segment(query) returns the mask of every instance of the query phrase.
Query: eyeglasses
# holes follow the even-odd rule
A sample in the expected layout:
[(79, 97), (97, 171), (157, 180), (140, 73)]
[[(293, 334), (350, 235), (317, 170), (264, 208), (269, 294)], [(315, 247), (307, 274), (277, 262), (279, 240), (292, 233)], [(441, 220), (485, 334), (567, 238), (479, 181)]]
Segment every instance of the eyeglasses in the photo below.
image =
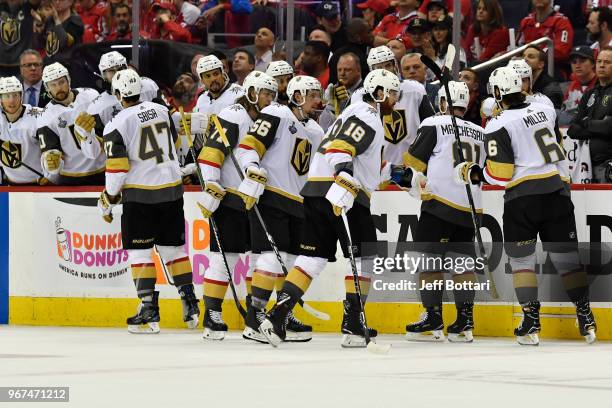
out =
[(29, 63), (25, 64), (21, 64), (20, 66), (23, 68), (38, 68), (42, 67), (43, 64), (41, 63)]

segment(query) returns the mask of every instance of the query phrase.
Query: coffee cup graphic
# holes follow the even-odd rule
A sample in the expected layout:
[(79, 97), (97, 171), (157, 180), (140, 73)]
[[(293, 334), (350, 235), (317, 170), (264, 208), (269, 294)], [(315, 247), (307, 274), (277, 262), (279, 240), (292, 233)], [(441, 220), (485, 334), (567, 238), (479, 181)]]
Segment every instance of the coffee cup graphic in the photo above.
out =
[(56, 234), (57, 246), (58, 256), (59, 256), (66, 261), (71, 261), (72, 255), (70, 235), (70, 232), (65, 230), (61, 225), (61, 218), (59, 217), (55, 220)]

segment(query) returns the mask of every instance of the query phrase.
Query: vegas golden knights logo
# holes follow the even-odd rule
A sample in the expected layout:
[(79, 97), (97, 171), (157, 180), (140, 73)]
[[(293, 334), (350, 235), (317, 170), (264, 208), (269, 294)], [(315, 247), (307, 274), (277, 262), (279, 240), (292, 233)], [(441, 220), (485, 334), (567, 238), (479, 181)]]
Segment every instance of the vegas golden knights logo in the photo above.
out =
[(45, 46), (46, 53), (48, 56), (52, 56), (56, 54), (59, 50), (59, 45), (60, 47), (59, 40), (55, 32), (51, 31), (46, 34), (48, 35), (47, 36)]
[(1, 38), (3, 43), (10, 46), (16, 44), (20, 39), (20, 32), (21, 24), (17, 20), (8, 18), (0, 23), (1, 31)]
[(7, 141), (3, 141), (1, 146), (0, 153), (0, 162), (5, 166), (9, 168), (15, 169), (19, 167), (22, 159), (21, 150), (21, 144), (14, 144)]
[(407, 128), (405, 112), (404, 110), (393, 110), (393, 112), (389, 115), (384, 116), (385, 139), (390, 143), (397, 144), (403, 140), (407, 135)]
[(291, 160), (291, 163), (298, 175), (302, 176), (308, 173), (309, 169), (310, 160), (311, 154), (311, 145), (307, 139), (296, 138), (296, 142), (295, 143)]

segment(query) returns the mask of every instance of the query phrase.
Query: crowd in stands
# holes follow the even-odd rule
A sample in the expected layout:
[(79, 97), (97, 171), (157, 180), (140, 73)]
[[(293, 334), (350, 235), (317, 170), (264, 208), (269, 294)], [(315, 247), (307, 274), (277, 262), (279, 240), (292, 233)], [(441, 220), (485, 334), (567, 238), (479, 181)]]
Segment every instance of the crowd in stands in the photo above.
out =
[[(286, 60), (294, 66), (295, 73), (317, 77), (329, 98), (339, 84), (350, 91), (356, 89), (368, 72), (367, 55), (371, 48), (385, 44), (394, 52), (402, 78), (422, 82), (433, 105), (438, 89), (433, 76), (420, 62), (420, 55), (425, 55), (442, 65), (452, 38), (454, 0), (367, 0), (353, 3), (352, 18), (347, 18), (349, 3), (343, 1), (295, 2), (295, 32), (297, 40), (304, 28), (306, 43), (297, 43), (295, 55), (288, 55), (282, 43), (278, 14), (286, 5), (286, 1), (258, 0), (210, 0), (199, 3), (182, 0), (140, 0), (140, 38), (173, 41), (208, 46), (211, 32), (228, 34), (214, 39), (223, 47), (193, 55), (191, 72), (182, 73), (164, 95), (169, 105), (191, 111), (203, 89), (195, 68), (198, 59), (207, 53), (213, 53), (224, 63), (232, 81), (240, 84), (252, 70), (264, 71), (272, 60)], [(611, 52), (606, 52), (612, 45), (612, 3), (607, 0), (494, 0), (461, 0), (461, 40), (458, 52), (461, 68), (459, 79), (466, 82), (470, 89), (470, 103), (466, 117), (478, 124), (482, 123), (482, 102), (487, 96), (486, 84), (488, 72), (470, 68), (507, 52), (515, 39), (517, 46), (548, 36), (554, 45), (550, 48), (545, 44), (529, 47), (519, 56), (531, 67), (533, 91), (547, 96), (555, 106), (560, 126), (579, 126), (588, 130), (591, 119), (606, 119), (577, 117), (585, 95), (604, 95), (610, 85)], [(132, 0), (0, 0), (0, 76), (17, 75), (24, 85), (24, 103), (44, 107), (49, 100), (41, 81), (43, 66), (57, 61), (70, 67), (71, 50), (82, 44), (132, 39)], [(554, 75), (548, 75), (548, 52), (554, 52)], [(581, 133), (575, 139), (586, 140), (597, 136)], [(612, 136), (612, 122), (608, 129)]]

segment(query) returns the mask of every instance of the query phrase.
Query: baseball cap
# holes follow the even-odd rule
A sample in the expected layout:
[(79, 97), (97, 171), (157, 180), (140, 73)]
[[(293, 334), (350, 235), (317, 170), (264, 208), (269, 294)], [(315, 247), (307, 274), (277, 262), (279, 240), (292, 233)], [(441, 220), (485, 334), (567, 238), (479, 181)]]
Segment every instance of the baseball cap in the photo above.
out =
[(590, 61), (594, 61), (594, 56), (593, 49), (592, 49), (588, 46), (578, 46), (573, 48), (570, 54), (570, 58), (575, 55), (583, 57), (592, 60)]
[(431, 28), (429, 23), (427, 20), (420, 18), (413, 18), (408, 24), (406, 28), (406, 32), (422, 31), (423, 32), (429, 31)]
[(390, 7), (390, 0), (367, 0), (367, 1), (357, 4), (357, 7), (361, 9), (371, 9), (379, 14), (384, 14)]
[(448, 8), (445, 1), (441, 0), (430, 0), (430, 1), (427, 5), (427, 9), (428, 11), (431, 7), (436, 6), (441, 8), (448, 12)]
[(336, 3), (329, 1), (323, 1), (319, 3), (315, 9), (316, 16), (328, 19), (332, 19), (337, 17), (339, 15), (338, 6)]

